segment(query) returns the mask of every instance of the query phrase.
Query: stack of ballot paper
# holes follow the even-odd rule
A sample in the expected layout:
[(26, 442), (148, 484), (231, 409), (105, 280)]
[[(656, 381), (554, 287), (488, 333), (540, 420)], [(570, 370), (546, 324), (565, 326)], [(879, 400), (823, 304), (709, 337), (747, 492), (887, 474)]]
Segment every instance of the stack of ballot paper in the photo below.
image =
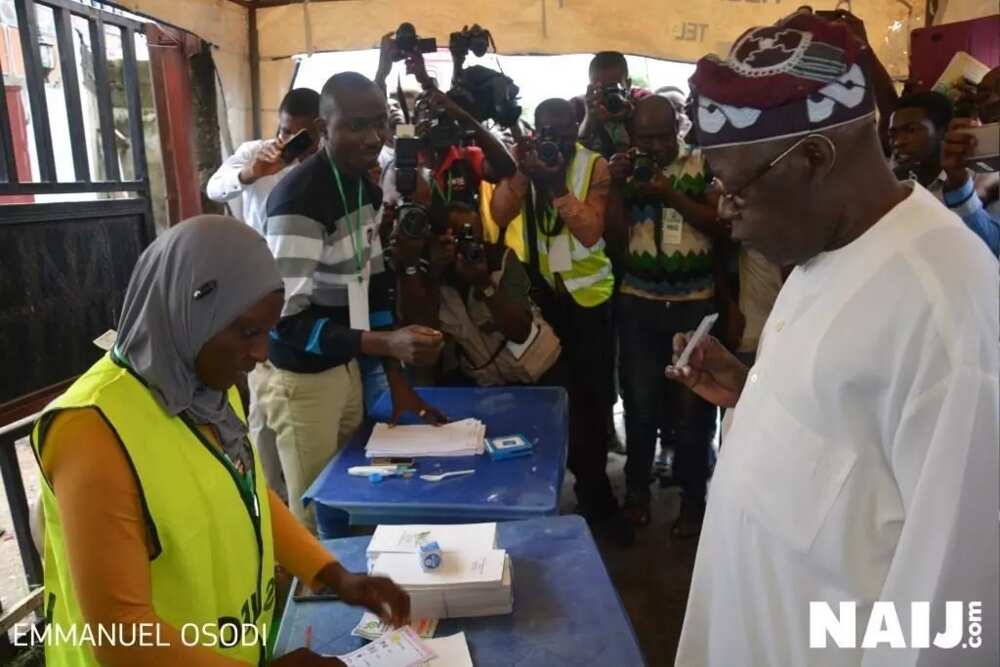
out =
[(483, 454), (485, 450), (484, 440), (486, 432), (485, 424), (476, 419), (470, 418), (440, 426), (424, 425), (407, 425), (390, 428), (387, 424), (381, 423), (375, 425), (365, 450), (367, 458), (385, 457), (408, 458), (429, 456), (438, 457), (447, 457), (470, 456)]
[(460, 551), (479, 552), (497, 549), (497, 536), (496, 523), (480, 523), (475, 524), (441, 525), (378, 525), (372, 537), (366, 551), (369, 569), (379, 555), (390, 553), (401, 553), (416, 554), (421, 543), (436, 541), (443, 552)]
[[(512, 563), (505, 550), (496, 548), (496, 524), (473, 524), (444, 526), (379, 526), (368, 550), (371, 574), (389, 577), (410, 595), (412, 617), (417, 618), (438, 618), (473, 617), (508, 614), (512, 612)], [(434, 570), (423, 570), (417, 552), (418, 545), (426, 541), (437, 541), (442, 550), (442, 564)]]

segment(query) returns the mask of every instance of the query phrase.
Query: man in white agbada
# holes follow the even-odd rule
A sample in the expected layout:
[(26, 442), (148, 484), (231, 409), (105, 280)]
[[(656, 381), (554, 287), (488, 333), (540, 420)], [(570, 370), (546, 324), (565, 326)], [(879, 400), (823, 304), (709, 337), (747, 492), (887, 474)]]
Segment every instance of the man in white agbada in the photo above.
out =
[[(699, 345), (687, 366), (667, 373), (709, 400), (735, 410), (712, 482), (676, 664), (680, 667), (996, 666), (1000, 663), (998, 486), (998, 357), (998, 262), (962, 222), (916, 182), (897, 183), (880, 153), (866, 78), (867, 53), (843, 26), (799, 13), (772, 27), (752, 30), (737, 42), (727, 62), (704, 58), (691, 81), (699, 96), (699, 139), (725, 193), (719, 214), (731, 221), (733, 236), (781, 266), (795, 266), (768, 319), (755, 365), (747, 370), (712, 337)], [(958, 646), (921, 648), (944, 632), (947, 601), (962, 601)], [(813, 601), (840, 619), (839, 647), (822, 622), (810, 647), (810, 614)], [(982, 602), (981, 627), (969, 623), (969, 602)], [(923, 637), (922, 605), (929, 602), (929, 636)], [(813, 621), (831, 621), (830, 614), (814, 613)]]

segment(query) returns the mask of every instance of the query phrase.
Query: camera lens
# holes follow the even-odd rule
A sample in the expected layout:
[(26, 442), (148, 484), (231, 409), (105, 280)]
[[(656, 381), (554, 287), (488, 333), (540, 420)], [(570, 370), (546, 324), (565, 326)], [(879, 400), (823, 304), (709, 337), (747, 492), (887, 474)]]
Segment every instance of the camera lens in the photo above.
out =
[(640, 182), (649, 182), (654, 178), (656, 171), (657, 165), (650, 155), (640, 154), (635, 157), (633, 164), (632, 176), (635, 181)]
[(397, 210), (399, 228), (404, 235), (412, 239), (422, 239), (429, 235), (429, 223), (426, 211), (420, 206), (411, 202), (401, 202)]
[(558, 144), (550, 140), (543, 140), (538, 143), (537, 152), (540, 160), (547, 165), (554, 166), (558, 164), (560, 160), (561, 152)]

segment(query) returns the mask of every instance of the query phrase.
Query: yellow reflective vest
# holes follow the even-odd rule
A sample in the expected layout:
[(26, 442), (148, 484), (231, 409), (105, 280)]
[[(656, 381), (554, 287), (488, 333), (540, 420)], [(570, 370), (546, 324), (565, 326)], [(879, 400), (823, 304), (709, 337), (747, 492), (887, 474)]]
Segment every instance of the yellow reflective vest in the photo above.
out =
[[(549, 251), (554, 237), (547, 236), (536, 222), (539, 271), (549, 285), (555, 287), (557, 283), (556, 274), (576, 303), (585, 307), (592, 307), (602, 304), (611, 297), (614, 287), (614, 279), (611, 262), (605, 252), (605, 243), (603, 238), (589, 248), (580, 243), (564, 224), (556, 236), (565, 235), (568, 239), (572, 261), (571, 270), (554, 273), (550, 270)], [(586, 200), (595, 164), (600, 158), (599, 154), (578, 144), (572, 163), (567, 171), (567, 187), (581, 202)], [(521, 214), (524, 220), (532, 219), (524, 209)], [(526, 235), (526, 245), (531, 242)], [(532, 205), (526, 201), (525, 206)]]
[[(269, 656), (267, 646), (275, 602), (274, 556), (267, 486), (255, 451), (252, 475), (240, 475), (221, 451), (205, 438), (186, 416), (172, 416), (163, 410), (143, 382), (129, 369), (115, 362), (109, 353), (96, 363), (44, 411), (32, 433), (32, 444), (39, 462), (51, 419), (63, 409), (96, 408), (115, 433), (135, 475), (154, 550), (150, 562), (151, 601), (156, 616), (180, 631), (183, 644), (206, 646), (227, 657), (251, 664), (264, 665)], [(46, 535), (44, 553), (45, 611), (50, 628), (45, 651), (47, 667), (88, 667), (98, 665), (92, 649), (100, 629), (107, 633), (116, 629), (87, 626), (76, 598), (58, 506), (51, 486), (46, 479), (42, 489)], [(243, 412), (236, 389), (230, 389), (229, 401), (242, 420)], [(140, 629), (125, 627), (117, 629), (126, 645)]]

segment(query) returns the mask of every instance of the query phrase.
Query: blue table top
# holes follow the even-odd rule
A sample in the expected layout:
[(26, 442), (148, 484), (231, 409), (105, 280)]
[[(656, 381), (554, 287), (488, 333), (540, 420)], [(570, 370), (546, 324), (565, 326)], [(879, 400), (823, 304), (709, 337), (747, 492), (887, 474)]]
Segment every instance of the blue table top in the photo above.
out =
[[(585, 522), (577, 515), (567, 515), (498, 524), (498, 543), (512, 558), (514, 607), (511, 615), (476, 618), (442, 620), (435, 634), (438, 638), (465, 631), (474, 664), (483, 667), (544, 667), (591, 665), (639, 666), (645, 664), (632, 627)], [(350, 635), (363, 613), (340, 602), (310, 602), (298, 604), (289, 598), (273, 655), (280, 656), (304, 645), (307, 626), (312, 626), (312, 649), (320, 653), (341, 655), (361, 647), (366, 642)], [(350, 571), (364, 571), (365, 551), (371, 537), (354, 537), (323, 542)]]
[[(353, 523), (447, 523), (520, 519), (557, 514), (566, 458), (568, 438), (568, 402), (565, 389), (552, 387), (508, 387), (503, 388), (421, 388), (416, 390), (426, 401), (442, 410), (453, 420), (475, 417), (486, 423), (488, 437), (520, 434), (534, 444), (533, 454), (521, 458), (494, 462), (487, 456), (417, 459), (418, 474), (410, 479), (392, 477), (375, 485), (363, 477), (352, 477), (347, 474), (348, 467), (371, 464), (363, 452), (375, 421), (387, 421), (392, 413), (389, 394), (384, 395), (373, 408), (371, 416), (304, 494), (304, 500), (347, 511)], [(475, 474), (433, 482), (420, 480), (418, 475), (475, 468)], [(417, 416), (409, 415), (400, 423), (419, 423)]]

